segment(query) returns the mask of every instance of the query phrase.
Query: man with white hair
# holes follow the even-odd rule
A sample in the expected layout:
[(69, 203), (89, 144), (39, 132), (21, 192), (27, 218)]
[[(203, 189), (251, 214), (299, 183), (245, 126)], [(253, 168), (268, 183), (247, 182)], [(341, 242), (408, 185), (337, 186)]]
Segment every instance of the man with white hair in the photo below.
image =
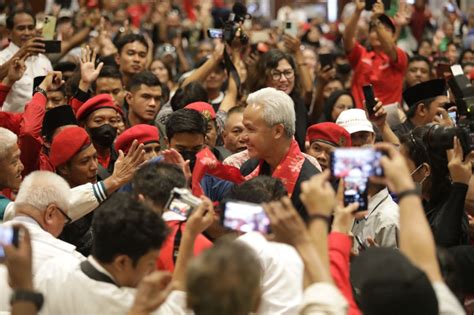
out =
[[(20, 159), (20, 150), (17, 144), (17, 137), (14, 133), (7, 129), (0, 127), (0, 169), (2, 170), (0, 173), (0, 190), (8, 189), (13, 191), (17, 191), (20, 185), (22, 178), (21, 174), (24, 167)], [(10, 201), (8, 198), (0, 193), (0, 219), (2, 219), (6, 208)]]
[(319, 172), (317, 168), (302, 154), (294, 138), (295, 130), (295, 114), (293, 100), (286, 94), (273, 88), (264, 88), (249, 95), (247, 101), (248, 105), (244, 112), (243, 120), (244, 128), (243, 139), (246, 143), (250, 160), (244, 163), (240, 169), (242, 174), (248, 179), (261, 175), (268, 175), (282, 180), (295, 207), (304, 220), (308, 220), (308, 214), (299, 198), (301, 183)]

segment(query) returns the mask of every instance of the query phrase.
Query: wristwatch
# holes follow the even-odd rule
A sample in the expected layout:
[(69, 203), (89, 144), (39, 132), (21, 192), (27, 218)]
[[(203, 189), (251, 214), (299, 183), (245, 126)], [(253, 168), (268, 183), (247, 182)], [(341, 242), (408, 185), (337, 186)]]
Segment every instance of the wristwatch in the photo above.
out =
[(42, 307), (44, 302), (44, 298), (42, 293), (32, 291), (22, 290), (17, 290), (12, 293), (10, 300), (10, 305), (12, 305), (17, 302), (22, 301), (30, 302), (34, 304), (38, 312), (39, 311), (40, 311)]
[(42, 94), (47, 98), (47, 94), (46, 90), (45, 90), (39, 86), (38, 86), (34, 89), (34, 93), (37, 93), (38, 92)]

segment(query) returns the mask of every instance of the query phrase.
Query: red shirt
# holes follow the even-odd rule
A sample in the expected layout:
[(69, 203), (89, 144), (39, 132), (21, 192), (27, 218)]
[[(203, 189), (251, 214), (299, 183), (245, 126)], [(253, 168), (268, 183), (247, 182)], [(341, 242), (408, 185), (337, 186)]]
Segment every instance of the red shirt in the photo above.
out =
[(399, 48), (396, 48), (397, 60), (393, 63), (385, 53), (376, 53), (373, 51), (369, 51), (359, 43), (357, 41), (355, 46), (348, 55), (348, 59), (354, 71), (352, 83), (352, 93), (355, 99), (357, 108), (364, 108), (363, 104), (364, 98), (363, 89), (363, 85), (372, 84), (374, 89), (375, 96), (384, 104), (391, 104), (397, 102), (401, 103), (404, 77), (408, 66), (408, 58), (405, 52)]
[[(172, 220), (174, 221), (166, 221), (167, 224), (171, 231), (160, 250), (160, 254), (157, 263), (157, 268), (160, 270), (166, 270), (172, 272), (174, 271), (175, 265), (173, 260), (173, 256), (175, 241), (175, 237), (177, 233), (179, 225), (181, 228), (181, 233), (183, 233), (186, 225), (185, 221)], [(203, 234), (199, 234), (196, 239), (194, 243), (194, 255), (196, 256), (208, 248), (212, 247), (212, 242), (207, 239)]]
[(350, 250), (351, 252), (352, 242), (348, 235), (336, 232), (330, 232), (328, 239), (330, 265), (330, 271), (335, 284), (340, 291), (349, 303), (349, 315), (360, 315), (361, 313), (354, 300), (353, 295), (352, 288), (349, 277), (350, 273), (349, 268)]

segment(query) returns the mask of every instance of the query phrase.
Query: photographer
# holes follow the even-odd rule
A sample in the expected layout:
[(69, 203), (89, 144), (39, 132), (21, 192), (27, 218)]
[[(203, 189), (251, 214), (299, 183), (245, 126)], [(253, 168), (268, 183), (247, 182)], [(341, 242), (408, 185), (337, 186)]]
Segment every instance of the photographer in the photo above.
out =
[(469, 181), (472, 175), (469, 157), (464, 158), (463, 151), (460, 141), (456, 138), (453, 139), (453, 149), (447, 152), (431, 149), (425, 145), (424, 137), (430, 126), (416, 128), (409, 134), (401, 137), (401, 146), (400, 150), (406, 161), (417, 189), (423, 201), (423, 206), (437, 245), (445, 247), (451, 247), (457, 245), (468, 244), (469, 238), (467, 217), (463, 210)]

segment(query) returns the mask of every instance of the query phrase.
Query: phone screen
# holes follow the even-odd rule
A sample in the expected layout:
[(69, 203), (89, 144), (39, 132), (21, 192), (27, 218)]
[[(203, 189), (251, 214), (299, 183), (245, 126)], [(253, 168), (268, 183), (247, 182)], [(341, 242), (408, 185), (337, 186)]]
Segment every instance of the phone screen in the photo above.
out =
[(363, 86), (363, 90), (365, 101), (365, 105), (369, 116), (373, 116), (375, 113), (374, 108), (376, 104), (374, 92), (373, 89), (373, 87), (370, 83), (369, 85), (365, 85)]
[(383, 176), (383, 170), (380, 164), (380, 159), (383, 153), (372, 148), (339, 148), (331, 152), (331, 171), (333, 176), (339, 178), (347, 178), (345, 177), (357, 178), (362, 177), (367, 178), (371, 176)]
[(333, 65), (333, 58), (331, 54), (320, 54), (319, 57), (320, 62), (322, 70), (328, 66), (332, 67)]
[(455, 112), (448, 112), (448, 114), (455, 126), (457, 123), (457, 113)]
[(222, 38), (223, 36), (223, 31), (222, 29), (210, 28), (208, 30), (208, 35), (209, 37), (214, 39), (218, 38)]
[(259, 205), (255, 204), (237, 201), (226, 201), (223, 216), (223, 225), (228, 228), (245, 233), (253, 231), (264, 233), (269, 233), (270, 221), (265, 213), (263, 208)]
[(368, 210), (368, 196), (367, 192), (368, 182), (368, 178), (361, 176), (356, 176), (352, 177), (344, 177), (344, 207), (352, 203), (357, 202), (359, 203), (358, 211)]
[[(18, 246), (18, 229), (15, 228), (11, 226), (0, 226), (0, 243), (2, 244), (13, 245)], [(5, 257), (5, 253), (3, 248), (4, 247), (0, 245), (0, 258), (4, 258)]]

